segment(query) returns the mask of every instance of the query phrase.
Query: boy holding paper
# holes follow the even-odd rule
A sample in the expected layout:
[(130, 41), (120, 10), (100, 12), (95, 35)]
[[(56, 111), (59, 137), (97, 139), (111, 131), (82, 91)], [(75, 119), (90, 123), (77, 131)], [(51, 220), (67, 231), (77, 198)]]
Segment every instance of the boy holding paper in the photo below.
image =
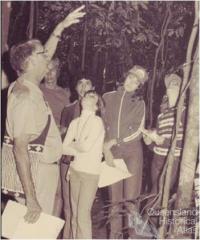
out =
[[(173, 130), (175, 125), (176, 115), (177, 108), (176, 107), (178, 98), (180, 93), (181, 79), (177, 74), (169, 74), (171, 75), (166, 75), (165, 80), (166, 91), (168, 100), (168, 105), (158, 116), (157, 121), (157, 125), (156, 130), (152, 131), (153, 130), (144, 130), (144, 141), (154, 153), (154, 155), (151, 170), (152, 185), (151, 194), (158, 194), (158, 188), (159, 178), (161, 174), (171, 145), (172, 139)], [(176, 181), (177, 177), (177, 173), (179, 165), (179, 160), (181, 153), (183, 145), (183, 139), (185, 116), (185, 107), (183, 107), (177, 140), (177, 143), (175, 151), (175, 159), (173, 167), (173, 170), (171, 178), (171, 189)]]
[[(109, 187), (110, 197), (112, 203), (116, 203), (111, 209), (112, 218), (110, 221), (110, 238), (121, 238), (123, 226), (123, 220), (120, 214), (121, 208), (120, 202), (126, 199), (125, 206), (128, 213), (132, 215), (138, 211), (138, 206), (131, 202), (139, 197), (141, 189), (143, 164), (142, 135), (141, 131), (144, 127), (145, 117), (145, 104), (143, 98), (143, 87), (148, 78), (146, 70), (140, 66), (136, 65), (128, 71), (123, 86), (119, 87), (116, 91), (106, 93), (102, 96), (105, 102), (105, 109), (104, 120), (106, 128), (106, 141), (104, 145), (104, 151), (105, 159), (108, 165), (114, 166), (114, 162), (113, 159), (123, 159), (125, 162), (129, 171), (133, 176), (120, 182), (116, 183)], [(129, 233), (129, 237), (133, 237), (132, 234), (130, 229)]]

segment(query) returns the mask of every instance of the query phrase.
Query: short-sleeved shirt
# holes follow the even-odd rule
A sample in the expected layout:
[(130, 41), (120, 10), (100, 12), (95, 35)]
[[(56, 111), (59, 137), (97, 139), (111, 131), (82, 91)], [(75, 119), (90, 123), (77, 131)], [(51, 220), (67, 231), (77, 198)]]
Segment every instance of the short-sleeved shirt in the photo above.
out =
[(12, 83), (10, 87), (8, 93), (7, 117), (6, 122), (6, 128), (8, 133), (11, 138), (18, 138), (22, 135), (26, 134), (31, 136), (31, 140), (36, 139), (41, 133), (44, 129), (47, 123), (49, 114), (51, 115), (51, 122), (45, 144), (44, 153), (44, 161), (49, 163), (58, 161), (62, 154), (62, 143), (59, 131), (56, 125), (51, 111), (47, 104), (44, 100), (43, 94), (37, 85), (31, 82), (27, 81), (23, 81), (22, 85), (26, 90), (21, 94), (17, 94), (13, 88), (16, 82)]
[(46, 85), (42, 84), (41, 83), (40, 88), (42, 91), (45, 99), (48, 103), (52, 111), (55, 121), (57, 125), (60, 125), (61, 116), (62, 110), (63, 112), (64, 107), (70, 103), (69, 99), (70, 97), (70, 92), (58, 86), (54, 89), (50, 89), (44, 86)]

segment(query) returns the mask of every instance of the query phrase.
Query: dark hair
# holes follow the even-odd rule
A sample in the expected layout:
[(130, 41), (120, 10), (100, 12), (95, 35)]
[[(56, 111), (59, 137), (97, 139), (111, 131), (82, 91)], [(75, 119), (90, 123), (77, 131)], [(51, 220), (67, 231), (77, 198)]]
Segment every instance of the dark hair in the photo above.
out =
[(26, 68), (28, 59), (31, 55), (35, 49), (38, 44), (42, 44), (41, 43), (39, 40), (33, 39), (34, 40), (30, 40), (23, 43), (21, 43), (12, 47), (10, 51), (10, 62), (14, 70), (18, 73), (23, 73)]
[(91, 82), (91, 86), (92, 85), (92, 81), (88, 78), (87, 78), (81, 77), (83, 78), (79, 78), (76, 82), (76, 88), (77, 86), (82, 80), (86, 80)]
[(89, 94), (91, 93), (97, 95), (98, 99), (97, 104), (97, 109), (96, 113), (98, 116), (102, 116), (104, 114), (105, 110), (105, 104), (101, 96), (94, 90), (91, 90), (87, 91), (84, 95), (84, 97)]

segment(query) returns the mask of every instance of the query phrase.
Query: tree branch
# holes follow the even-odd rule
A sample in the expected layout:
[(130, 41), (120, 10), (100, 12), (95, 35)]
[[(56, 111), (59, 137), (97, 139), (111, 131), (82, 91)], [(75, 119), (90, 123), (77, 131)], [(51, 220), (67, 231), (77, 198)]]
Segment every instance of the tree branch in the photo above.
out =
[(158, 47), (156, 50), (154, 61), (154, 65), (153, 72), (152, 81), (149, 82), (148, 89), (148, 100), (149, 98), (148, 106), (148, 112), (150, 117), (149, 120), (149, 126), (147, 127), (152, 127), (153, 121), (153, 98), (154, 88), (156, 80), (157, 74), (157, 70), (158, 60), (160, 52), (161, 49), (164, 44), (165, 37), (168, 25), (171, 19), (172, 14), (171, 13), (171, 3), (169, 2), (165, 4), (167, 4), (167, 9), (165, 17), (163, 23), (161, 31), (161, 39)]
[[(85, 66), (85, 60), (86, 52), (87, 36), (87, 19), (85, 15), (84, 31), (83, 40), (82, 56), (81, 67), (81, 71), (84, 72)], [(87, 1), (86, 4), (86, 12), (88, 8), (87, 7)]]
[[(182, 94), (180, 97), (178, 102), (177, 113), (176, 123), (174, 131), (174, 136), (171, 147), (169, 153), (167, 157), (166, 167), (167, 167), (166, 171), (166, 175), (162, 203), (162, 223), (159, 229), (159, 237), (163, 239), (165, 238), (165, 233), (166, 225), (165, 225), (167, 218), (168, 203), (169, 199), (170, 186), (172, 169), (174, 161), (174, 154), (176, 145), (177, 137), (179, 129), (182, 112), (182, 109), (184, 104), (184, 100), (185, 94)], [(186, 58), (186, 62), (191, 62), (192, 54), (192, 52), (197, 32), (197, 28), (193, 28), (189, 41)], [(189, 80), (189, 74), (191, 70), (191, 65), (187, 65), (187, 66), (184, 70), (184, 76), (181, 88), (181, 93), (185, 93), (184, 89), (185, 89)], [(198, 15), (196, 10), (195, 12), (195, 24), (197, 20), (198, 22)], [(195, 2), (195, 7), (198, 3)]]

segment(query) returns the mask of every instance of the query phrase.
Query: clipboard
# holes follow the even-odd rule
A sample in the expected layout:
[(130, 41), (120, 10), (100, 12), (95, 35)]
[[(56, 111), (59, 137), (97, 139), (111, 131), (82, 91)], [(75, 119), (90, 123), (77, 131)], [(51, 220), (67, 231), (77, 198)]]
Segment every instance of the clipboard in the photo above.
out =
[(107, 165), (105, 161), (101, 163), (101, 168), (99, 180), (98, 185), (99, 188), (111, 185), (120, 181), (127, 178), (131, 177), (132, 175), (128, 170), (126, 165), (123, 159), (114, 159), (114, 161), (115, 167), (111, 167)]
[(24, 217), (26, 213), (27, 209), (27, 207), (14, 201), (9, 200), (2, 215), (2, 236), (6, 238), (13, 239), (56, 239), (57, 237), (64, 225), (65, 221), (59, 218), (46, 214), (42, 212), (37, 222), (32, 224), (25, 222)]

